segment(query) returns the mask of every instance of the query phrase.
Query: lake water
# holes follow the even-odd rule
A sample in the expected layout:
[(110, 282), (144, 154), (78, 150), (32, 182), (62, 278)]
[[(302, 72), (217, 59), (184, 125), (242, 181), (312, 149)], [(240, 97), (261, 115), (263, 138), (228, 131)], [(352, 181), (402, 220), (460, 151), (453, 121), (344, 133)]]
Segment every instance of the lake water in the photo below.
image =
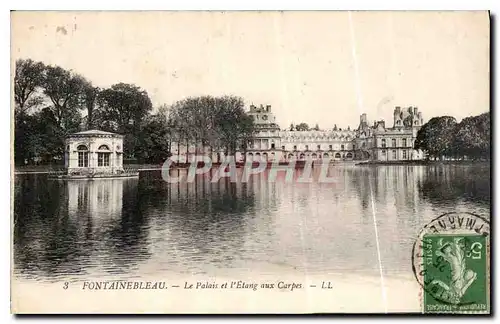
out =
[(133, 278), (171, 273), (216, 276), (227, 273), (281, 274), (292, 273), (322, 274), (329, 273), (380, 276), (374, 218), (376, 219), (383, 272), (386, 277), (411, 276), (411, 248), (418, 232), (430, 220), (446, 212), (457, 211), (471, 212), (490, 219), (490, 166), (443, 165), (427, 166), (387, 166), (367, 167), (346, 165), (330, 167), (337, 183), (286, 183), (283, 172), (274, 183), (267, 182), (268, 172), (252, 176), (248, 183), (231, 183), (227, 178), (211, 184), (204, 176), (198, 176), (195, 183), (169, 184), (162, 180), (158, 172), (142, 172), (139, 179), (127, 179), (84, 181), (50, 181), (45, 174), (16, 175), (14, 193), (14, 273), (19, 279), (40, 281), (83, 280), (89, 277), (108, 278)]

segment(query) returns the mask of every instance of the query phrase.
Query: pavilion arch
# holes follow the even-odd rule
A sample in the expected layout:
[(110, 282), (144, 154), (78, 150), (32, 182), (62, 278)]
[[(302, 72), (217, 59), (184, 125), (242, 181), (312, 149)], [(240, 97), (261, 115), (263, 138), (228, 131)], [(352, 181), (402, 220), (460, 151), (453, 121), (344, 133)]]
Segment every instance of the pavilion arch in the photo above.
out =
[(85, 145), (81, 144), (77, 146), (77, 151), (88, 151), (88, 147)]
[(104, 145), (100, 145), (98, 148), (99, 151), (110, 151), (109, 147), (107, 145), (103, 144)]

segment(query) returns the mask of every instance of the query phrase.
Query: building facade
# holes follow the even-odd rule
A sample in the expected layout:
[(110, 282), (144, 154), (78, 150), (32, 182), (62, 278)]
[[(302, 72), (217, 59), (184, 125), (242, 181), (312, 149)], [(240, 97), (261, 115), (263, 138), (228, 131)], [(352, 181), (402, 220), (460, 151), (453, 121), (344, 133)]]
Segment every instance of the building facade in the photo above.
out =
[[(356, 160), (361, 161), (394, 161), (423, 159), (423, 152), (413, 149), (417, 133), (423, 123), (423, 118), (417, 107), (395, 107), (393, 125), (392, 127), (386, 127), (384, 120), (376, 121), (370, 126), (366, 114), (362, 114), (357, 129), (343, 129), (335, 127), (329, 130), (309, 130), (305, 131), (289, 130), (280, 130), (270, 105), (257, 107), (251, 104), (248, 114), (253, 118), (257, 132), (248, 143), (245, 151), (241, 148), (235, 155), (236, 161), (241, 162), (245, 160), (256, 161), (283, 162), (311, 160), (350, 161)], [(191, 161), (191, 157), (201, 153), (207, 153), (206, 149), (193, 146), (187, 148), (181, 145), (173, 144), (171, 153), (179, 156), (179, 162)], [(219, 161), (223, 152), (212, 152), (212, 161)]]
[(66, 139), (65, 162), (65, 167), (69, 175), (80, 174), (78, 175), (95, 174), (114, 174), (123, 173), (123, 135), (97, 130), (88, 130), (69, 135)]

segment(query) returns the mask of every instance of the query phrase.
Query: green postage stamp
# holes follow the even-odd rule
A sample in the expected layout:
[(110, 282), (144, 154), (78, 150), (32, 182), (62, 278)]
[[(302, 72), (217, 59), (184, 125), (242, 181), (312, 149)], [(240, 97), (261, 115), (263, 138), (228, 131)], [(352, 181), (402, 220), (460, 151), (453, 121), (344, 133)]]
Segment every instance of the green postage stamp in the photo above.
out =
[(413, 255), (413, 265), (414, 273), (421, 287), (421, 296), (422, 312), (427, 313), (479, 313), (488, 314), (490, 310), (490, 246), (489, 225), (488, 221), (476, 215), (465, 213), (451, 213), (440, 216), (424, 227), (415, 243)]

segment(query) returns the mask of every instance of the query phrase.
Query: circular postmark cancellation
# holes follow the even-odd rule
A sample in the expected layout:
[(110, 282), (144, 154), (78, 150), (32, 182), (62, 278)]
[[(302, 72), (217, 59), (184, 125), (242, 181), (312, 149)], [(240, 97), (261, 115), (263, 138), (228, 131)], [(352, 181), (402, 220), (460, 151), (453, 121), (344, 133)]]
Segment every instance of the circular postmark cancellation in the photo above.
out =
[(441, 215), (424, 226), (421, 230), (413, 246), (412, 253), (412, 267), (415, 277), (422, 289), (421, 294), (421, 300), (424, 313), (489, 313), (490, 307), (490, 225), (488, 220), (483, 217), (467, 212), (453, 212)]

